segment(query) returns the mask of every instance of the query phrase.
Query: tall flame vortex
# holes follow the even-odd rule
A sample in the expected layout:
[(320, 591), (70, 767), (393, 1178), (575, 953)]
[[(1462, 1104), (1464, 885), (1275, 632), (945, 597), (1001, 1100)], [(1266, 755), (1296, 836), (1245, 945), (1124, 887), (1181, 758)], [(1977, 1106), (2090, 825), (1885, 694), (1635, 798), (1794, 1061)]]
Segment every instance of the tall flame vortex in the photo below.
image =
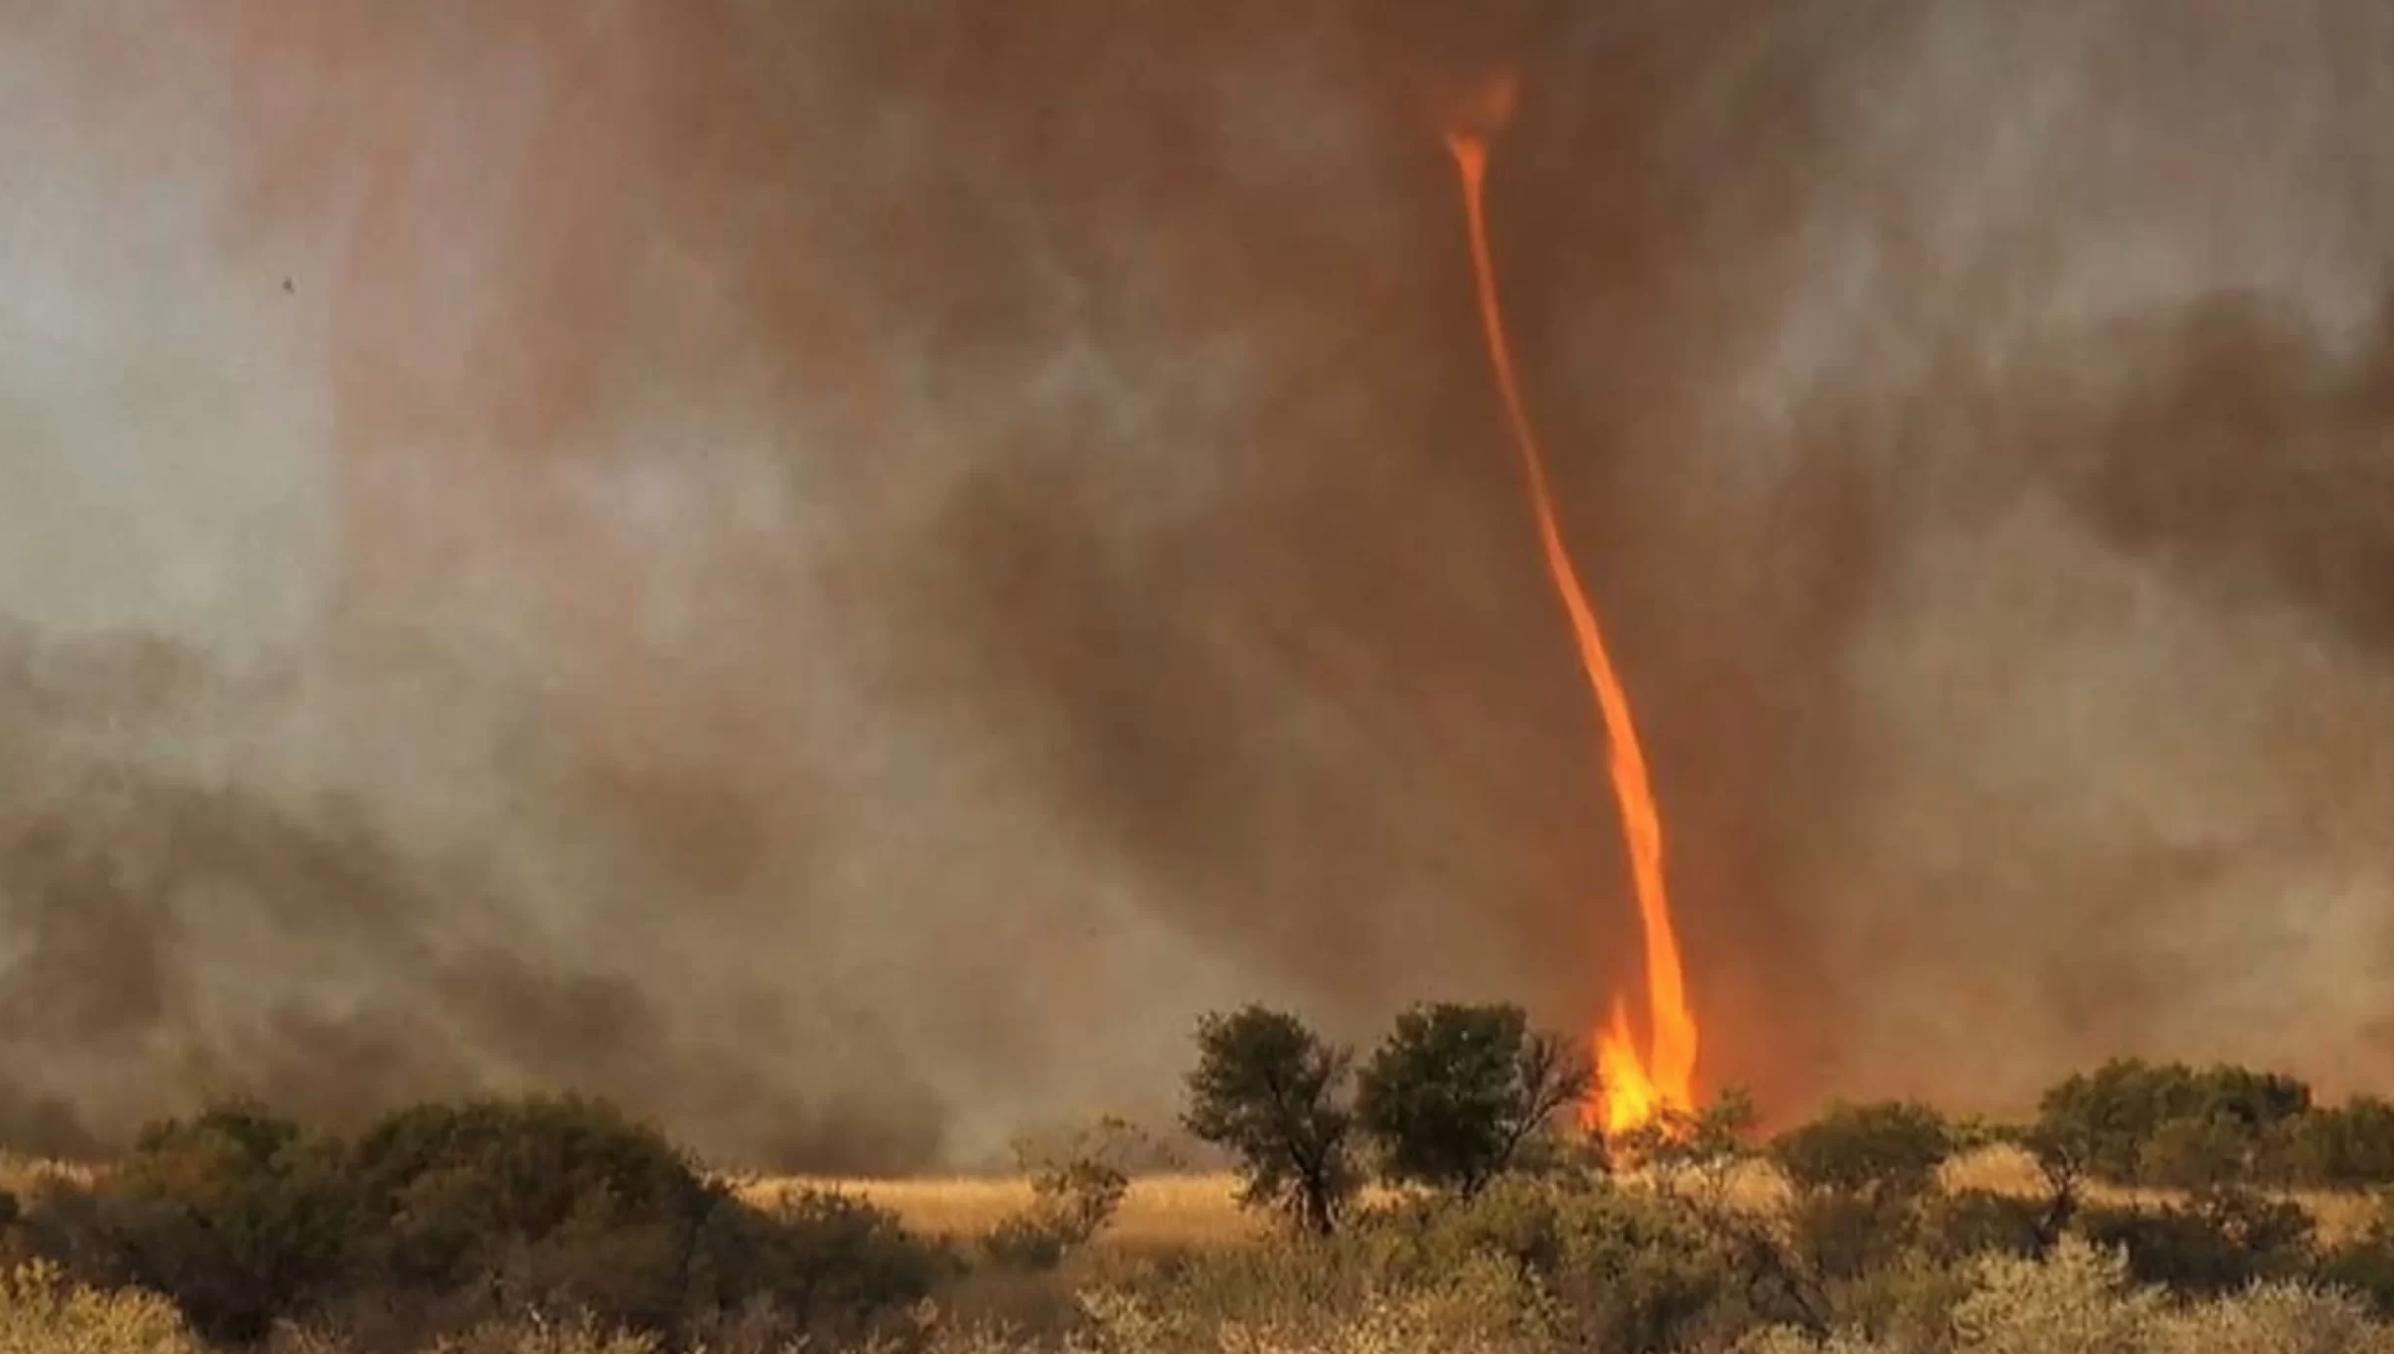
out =
[[(1627, 843), (1642, 930), (1651, 1042), (1647, 1055), (1640, 1055), (1625, 1001), (1616, 996), (1606, 1025), (1594, 1034), (1600, 1085), (1581, 1109), (1582, 1122), (1611, 1133), (1650, 1122), (1660, 1111), (1690, 1109), (1699, 1032), (1690, 1010), (1665, 880), (1661, 824), (1630, 705), (1559, 527), (1543, 452), (1529, 418), (1513, 364), (1498, 296), (1482, 198), (1487, 149), (1482, 133), (1455, 129), (1446, 138), (1460, 174), (1480, 313), (1497, 387), (1523, 466), (1548, 573), (1569, 618), (1584, 670), (1607, 732), (1609, 769)], [(1499, 88), (1494, 106), (1509, 102), (1509, 91)]]

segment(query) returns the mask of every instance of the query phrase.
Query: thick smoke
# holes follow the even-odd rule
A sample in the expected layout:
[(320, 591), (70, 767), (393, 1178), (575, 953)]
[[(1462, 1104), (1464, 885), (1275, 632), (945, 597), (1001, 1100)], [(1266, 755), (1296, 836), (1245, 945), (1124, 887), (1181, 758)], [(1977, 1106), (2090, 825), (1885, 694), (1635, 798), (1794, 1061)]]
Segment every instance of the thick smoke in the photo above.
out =
[(211, 1094), (255, 1093), (332, 1120), (428, 1093), (571, 1086), (622, 1097), (724, 1159), (837, 1170), (988, 1160), (1009, 1130), (1049, 1117), (1168, 1105), (1196, 1011), (1249, 997), (1294, 1003), (1355, 1034), (1418, 996), (1512, 996), (1576, 1025), (1635, 974), (1636, 942), (1591, 713), (1538, 563), (1480, 351), (1441, 111), (1492, 68), (1518, 69), (1524, 101), (1491, 162), (1497, 261), (1570, 528), (1650, 740), (1712, 1080), (1746, 1082), (1783, 1113), (1825, 1094), (1924, 1093), (2006, 1109), (2065, 1066), (2117, 1051), (2266, 1060), (2341, 1086), (2384, 1076), (2393, 1021), (2394, 580), (2394, 21), (2361, 4), (1862, 3), (989, 5), (698, 0), (421, 6), (216, 1), (9, 6), (0, 63), (0, 889), (0, 1138), (80, 1151)]

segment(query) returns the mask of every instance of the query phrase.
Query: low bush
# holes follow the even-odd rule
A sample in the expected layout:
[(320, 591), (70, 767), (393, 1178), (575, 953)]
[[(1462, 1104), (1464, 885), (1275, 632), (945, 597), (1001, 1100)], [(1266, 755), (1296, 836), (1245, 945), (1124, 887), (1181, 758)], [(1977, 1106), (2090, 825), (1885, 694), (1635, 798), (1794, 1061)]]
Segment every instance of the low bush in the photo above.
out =
[(1946, 1264), (1986, 1254), (2030, 1256), (2042, 1253), (2054, 1238), (2048, 1232), (2048, 1210), (2045, 1201), (1982, 1189), (1968, 1189), (1934, 1195), (1925, 1203), (1920, 1228), (1921, 1247), (1933, 1259)]
[(2223, 1065), (2205, 1069), (2124, 1058), (2063, 1080), (2041, 1098), (2036, 1131), (2048, 1152), (2073, 1157), (2086, 1174), (2123, 1183), (2210, 1186), (2252, 1178), (2265, 1161), (2265, 1148), (2312, 1108), (2310, 1087), (2292, 1077)]
[(154, 1125), (140, 1136), (132, 1153), (90, 1188), (54, 1181), (39, 1194), (27, 1228), (32, 1246), (86, 1283), (107, 1287), (137, 1286), (172, 1298), (196, 1332), (207, 1339), (249, 1341), (264, 1335), (273, 1322), (323, 1299), (351, 1259), (355, 1220), (336, 1148), (307, 1138), (295, 1124), (241, 1104)]
[(1938, 1169), (1953, 1152), (1954, 1136), (1941, 1115), (1925, 1106), (1901, 1101), (1865, 1105), (1835, 1104), (1812, 1122), (1784, 1133), (1772, 1143), (1772, 1155), (1791, 1182), (1801, 1188), (1832, 1190), (1893, 1201), (1917, 1199), (1936, 1183)]
[(908, 1237), (887, 1212), (834, 1195), (804, 1194), (770, 1211), (749, 1207), (706, 1178), (661, 1136), (596, 1102), (536, 1099), (419, 1106), (384, 1117), (350, 1143), (304, 1134), (296, 1125), (240, 1106), (152, 1127), (124, 1160), (86, 1184), (56, 1184), (37, 1197), (24, 1227), (28, 1244), (90, 1285), (151, 1289), (171, 1299), (204, 1338), (251, 1343), (283, 1323), (305, 1324), (343, 1340), (384, 1349), (535, 1313), (576, 1313), (604, 1327), (682, 1340), (740, 1321), (796, 1334), (852, 1332), (925, 1294), (949, 1266), (945, 1255)]
[(137, 1290), (107, 1292), (71, 1281), (60, 1267), (47, 1261), (30, 1261), (0, 1272), (0, 1354), (203, 1354), (204, 1346), (190, 1331), (173, 1303), (154, 1294)]
[(2383, 1354), (2394, 1347), (2394, 1333), (2372, 1322), (2360, 1305), (2346, 1295), (2290, 1283), (2265, 1283), (2206, 1300), (2180, 1302), (2135, 1281), (2122, 1256), (2071, 1239), (2043, 1259), (1988, 1256), (1960, 1274), (1960, 1289), (1939, 1320), (1896, 1334), (1877, 1335), (1853, 1329), (1825, 1337), (1782, 1327), (1755, 1333), (1738, 1346), (1737, 1354), (2082, 1354)]
[(2311, 1271), (2314, 1222), (2300, 1205), (2239, 1190), (2204, 1192), (2186, 1203), (2090, 1208), (2081, 1213), (2077, 1228), (2094, 1245), (2123, 1250), (2129, 1271), (2137, 1280), (2185, 1294), (2220, 1294), (2266, 1280), (2293, 1279)]
[[(606, 1327), (585, 1313), (564, 1320), (533, 1314), (481, 1323), (454, 1334), (443, 1335), (432, 1344), (426, 1354), (659, 1354), (660, 1341), (653, 1335)], [(337, 1354), (329, 1349), (319, 1354)]]
[(1043, 1149), (1026, 1142), (1016, 1144), (1017, 1162), (1031, 1182), (1034, 1198), (1030, 1207), (1001, 1221), (983, 1241), (984, 1252), (997, 1263), (1019, 1269), (1040, 1270), (1053, 1268), (1068, 1254), (1086, 1245), (1111, 1222), (1129, 1188), (1130, 1178), (1125, 1162), (1133, 1153), (1153, 1151), (1153, 1145), (1123, 1121), (1109, 1118), (1078, 1132), (1062, 1145)]
[(1919, 1212), (1913, 1199), (1815, 1187), (1797, 1192), (1788, 1203), (1785, 1220), (1791, 1257), (1803, 1272), (1823, 1281), (1846, 1280), (1893, 1263), (1915, 1246), (1921, 1231)]
[(2319, 1281), (2356, 1295), (2383, 1317), (2394, 1317), (2394, 1197), (2380, 1198), (2374, 1217), (2353, 1235), (2321, 1251), (2315, 1273)]
[(2354, 1189), (2394, 1183), (2394, 1105), (2375, 1097), (2357, 1096), (2340, 1106), (2315, 1110), (2283, 1125), (2267, 1153), (2271, 1177), (2289, 1183), (2328, 1189)]
[(1806, 1315), (1783, 1251), (1755, 1221), (1733, 1212), (1716, 1212), (1676, 1195), (1592, 1181), (1508, 1177), (1468, 1203), (1381, 1225), (1412, 1228), (1405, 1236), (1409, 1250), (1424, 1265), (1443, 1270), (1472, 1255), (1494, 1255), (1528, 1276), (1554, 1301), (1558, 1327), (1576, 1346), (1625, 1351), (1661, 1351), (1735, 1332), (1762, 1320), (1799, 1319)]
[(748, 1266), (694, 1265), (701, 1242), (730, 1231), (753, 1232), (741, 1206), (711, 1184), (663, 1137), (595, 1101), (534, 1099), (422, 1105), (388, 1115), (365, 1129), (344, 1156), (360, 1233), (352, 1283), (373, 1301), (394, 1294), (424, 1305), (443, 1327), (523, 1310), (584, 1311), (605, 1325), (660, 1332), (675, 1331), (690, 1310), (743, 1301), (753, 1294)]

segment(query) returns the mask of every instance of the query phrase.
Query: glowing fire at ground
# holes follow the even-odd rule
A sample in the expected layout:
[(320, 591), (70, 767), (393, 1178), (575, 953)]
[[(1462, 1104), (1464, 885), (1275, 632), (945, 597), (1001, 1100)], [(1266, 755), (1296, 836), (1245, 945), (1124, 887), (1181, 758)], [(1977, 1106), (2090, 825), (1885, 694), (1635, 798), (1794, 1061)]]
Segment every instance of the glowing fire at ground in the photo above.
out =
[(1581, 1108), (1583, 1123), (1612, 1133), (1650, 1122), (1661, 1111), (1690, 1109), (1698, 1030), (1690, 1011), (1665, 881), (1661, 825), (1627, 696), (1614, 670), (1596, 619), (1561, 533), (1541, 449), (1521, 395), (1500, 307), (1482, 197), (1488, 135), (1508, 116), (1512, 93), (1509, 79), (1489, 87), (1469, 124), (1446, 134), (1461, 180), (1479, 307), (1495, 379), (1513, 439), (1521, 455), (1547, 570), (1569, 618), (1584, 669), (1607, 732), (1609, 769), (1626, 837), (1643, 936), (1651, 1045), (1641, 1056), (1625, 1001), (1615, 998), (1607, 1024), (1594, 1034), (1600, 1087)]

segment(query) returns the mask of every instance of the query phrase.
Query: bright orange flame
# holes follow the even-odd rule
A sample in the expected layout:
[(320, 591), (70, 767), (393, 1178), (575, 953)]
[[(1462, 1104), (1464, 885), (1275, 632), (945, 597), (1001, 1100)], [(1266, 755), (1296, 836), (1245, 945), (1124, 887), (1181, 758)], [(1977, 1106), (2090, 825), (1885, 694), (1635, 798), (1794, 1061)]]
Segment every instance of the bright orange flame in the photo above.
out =
[[(1500, 309), (1483, 202), (1488, 117), (1446, 135), (1461, 178), (1478, 300), (1489, 354), (1511, 433), (1521, 455), (1548, 573), (1566, 612), (1607, 733), (1610, 775), (1626, 837), (1643, 936), (1651, 1045), (1641, 1057), (1625, 1004), (1616, 997), (1608, 1024), (1594, 1035), (1601, 1086), (1582, 1108), (1582, 1120), (1611, 1133), (1649, 1122), (1661, 1109), (1689, 1110), (1699, 1034), (1689, 1006), (1665, 881), (1661, 825), (1627, 696), (1614, 670), (1595, 617), (1561, 533), (1541, 450), (1520, 390)], [(1500, 121), (1510, 102), (1510, 81), (1494, 85), (1481, 110)]]

